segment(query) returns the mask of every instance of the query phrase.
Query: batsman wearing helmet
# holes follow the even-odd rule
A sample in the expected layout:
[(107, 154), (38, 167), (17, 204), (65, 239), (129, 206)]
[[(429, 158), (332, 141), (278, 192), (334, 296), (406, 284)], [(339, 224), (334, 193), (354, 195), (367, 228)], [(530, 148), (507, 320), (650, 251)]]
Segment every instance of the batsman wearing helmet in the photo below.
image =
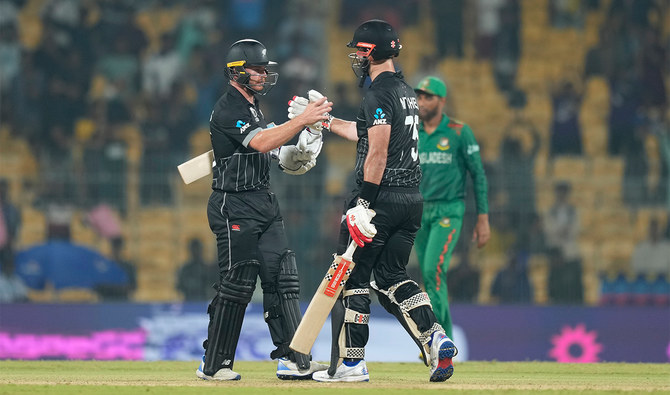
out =
[[(370, 20), (359, 26), (348, 46), (356, 51), (350, 55), (353, 70), (362, 85), (368, 76), (372, 81), (365, 94), (355, 122), (332, 118), (329, 126), (331, 131), (358, 144), (355, 168), (356, 187), (347, 201), (340, 232), (338, 251), (341, 255), (352, 239), (359, 245), (352, 258), (356, 264), (344, 288), (341, 300), (335, 303), (331, 317), (333, 328), (333, 345), (330, 370), (313, 373), (313, 379), (319, 381), (369, 381), (369, 375), (365, 361), (365, 349), (369, 335), (368, 323), (370, 314), (370, 287), (375, 291), (382, 305), (398, 319), (425, 355), (424, 360), (430, 367), (430, 381), (445, 381), (453, 374), (451, 359), (457, 352), (455, 345), (445, 334), (435, 317), (428, 297), (408, 275), (406, 268), (416, 234), (420, 226), (423, 202), (419, 189), (421, 177), (417, 147), (419, 118), (417, 100), (413, 89), (405, 82), (401, 73), (395, 71), (393, 60), (402, 48), (397, 33), (389, 23), (379, 20)], [(296, 113), (294, 105), (288, 112)]]
[[(219, 380), (239, 380), (241, 376), (232, 369), (245, 311), (254, 291), (257, 277), (262, 281), (264, 316), (276, 349), (269, 355), (278, 361), (277, 376), (281, 379), (311, 378), (313, 372), (327, 367), (310, 361), (310, 356), (293, 352), (287, 347), (300, 321), (298, 276), (294, 253), (288, 249), (283, 222), (276, 196), (269, 190), (269, 173), (272, 160), (278, 160), (280, 169), (290, 174), (302, 174), (313, 167), (322, 145), (321, 134), (304, 126), (326, 120), (332, 104), (324, 98), (307, 106), (302, 114), (278, 126), (268, 127), (259, 105), (258, 96), (266, 94), (276, 83), (279, 74), (270, 70), (275, 63), (268, 60), (266, 47), (256, 40), (246, 39), (235, 42), (228, 51), (226, 72), (229, 80), (228, 90), (218, 99), (210, 118), (210, 133), (214, 156), (212, 192), (208, 202), (207, 212), (210, 228), (216, 236), (220, 277), (215, 285), (216, 295), (208, 306), (209, 322), (207, 339), (204, 343), (205, 354), (196, 374), (200, 379)], [(300, 132), (298, 145), (283, 145)]]

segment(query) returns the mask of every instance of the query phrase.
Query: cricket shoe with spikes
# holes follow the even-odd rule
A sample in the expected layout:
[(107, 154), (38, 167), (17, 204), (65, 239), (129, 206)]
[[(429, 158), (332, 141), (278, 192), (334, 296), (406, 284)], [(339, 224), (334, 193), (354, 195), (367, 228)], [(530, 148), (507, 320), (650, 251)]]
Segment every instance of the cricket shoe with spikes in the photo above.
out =
[(287, 358), (278, 358), (277, 377), (282, 380), (306, 380), (312, 378), (313, 373), (320, 371), (327, 370), (329, 366), (312, 361), (311, 360), (309, 369), (300, 370), (296, 363)]
[(430, 382), (440, 382), (448, 380), (453, 374), (454, 369), (453, 365), (452, 358), (457, 355), (458, 351), (452, 340), (443, 332), (439, 331), (433, 332), (430, 348)]
[(313, 380), (321, 382), (369, 382), (369, 377), (368, 370), (366, 366), (365, 360), (359, 360), (355, 365), (349, 366), (345, 362), (340, 365), (333, 376), (329, 375), (327, 370), (315, 372), (313, 375)]
[(229, 368), (219, 369), (214, 375), (210, 376), (205, 374), (203, 370), (204, 366), (205, 357), (203, 356), (200, 364), (196, 372), (197, 377), (203, 380), (230, 381), (235, 380), (240, 380), (241, 378), (240, 374), (236, 373)]

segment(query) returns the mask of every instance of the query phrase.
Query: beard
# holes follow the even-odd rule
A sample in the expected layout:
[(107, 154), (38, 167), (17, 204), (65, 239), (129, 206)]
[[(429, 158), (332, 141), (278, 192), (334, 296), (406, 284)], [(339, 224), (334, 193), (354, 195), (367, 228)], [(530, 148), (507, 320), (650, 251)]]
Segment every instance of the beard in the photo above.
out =
[(427, 121), (432, 119), (438, 115), (438, 109), (436, 106), (436, 108), (429, 110), (419, 111), (419, 117), (421, 121)]

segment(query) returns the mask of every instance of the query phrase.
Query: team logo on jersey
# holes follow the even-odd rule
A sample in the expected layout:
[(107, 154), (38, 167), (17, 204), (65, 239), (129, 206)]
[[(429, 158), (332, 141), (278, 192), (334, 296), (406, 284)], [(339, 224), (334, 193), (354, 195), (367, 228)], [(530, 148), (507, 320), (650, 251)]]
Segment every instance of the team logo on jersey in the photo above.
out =
[(250, 125), (249, 123), (246, 123), (241, 120), (238, 120), (236, 124), (236, 127), (240, 129), (240, 133), (244, 133), (246, 130)]
[(249, 109), (251, 114), (256, 122), (260, 122), (258, 114), (255, 109), (256, 108), (250, 107)]
[(234, 231), (239, 231), (241, 230), (240, 225), (236, 224), (232, 224), (234, 225), (231, 225), (231, 229)]
[(375, 121), (374, 119), (373, 125), (383, 125), (387, 124), (386, 114), (385, 114), (381, 108), (377, 108), (374, 115)]
[(440, 139), (437, 145), (437, 148), (442, 151), (447, 150), (450, 148), (449, 141), (449, 139), (445, 137), (444, 137)]
[(439, 226), (446, 228), (450, 227), (450, 219), (445, 217), (445, 218), (442, 219), (439, 224), (441, 225)]

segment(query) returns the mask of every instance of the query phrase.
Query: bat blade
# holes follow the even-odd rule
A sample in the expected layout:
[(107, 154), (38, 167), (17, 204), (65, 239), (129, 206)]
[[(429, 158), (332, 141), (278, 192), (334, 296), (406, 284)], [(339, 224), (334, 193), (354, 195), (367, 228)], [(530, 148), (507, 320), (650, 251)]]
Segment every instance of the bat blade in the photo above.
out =
[(212, 173), (213, 162), (214, 158), (213, 149), (207, 152), (197, 156), (177, 166), (179, 172), (185, 184), (189, 184)]
[(346, 282), (355, 266), (352, 257), (356, 244), (352, 241), (347, 250), (343, 255), (337, 255), (312, 299), (297, 329), (289, 346), (293, 350), (303, 354), (309, 354), (313, 345), (337, 299), (342, 291)]

